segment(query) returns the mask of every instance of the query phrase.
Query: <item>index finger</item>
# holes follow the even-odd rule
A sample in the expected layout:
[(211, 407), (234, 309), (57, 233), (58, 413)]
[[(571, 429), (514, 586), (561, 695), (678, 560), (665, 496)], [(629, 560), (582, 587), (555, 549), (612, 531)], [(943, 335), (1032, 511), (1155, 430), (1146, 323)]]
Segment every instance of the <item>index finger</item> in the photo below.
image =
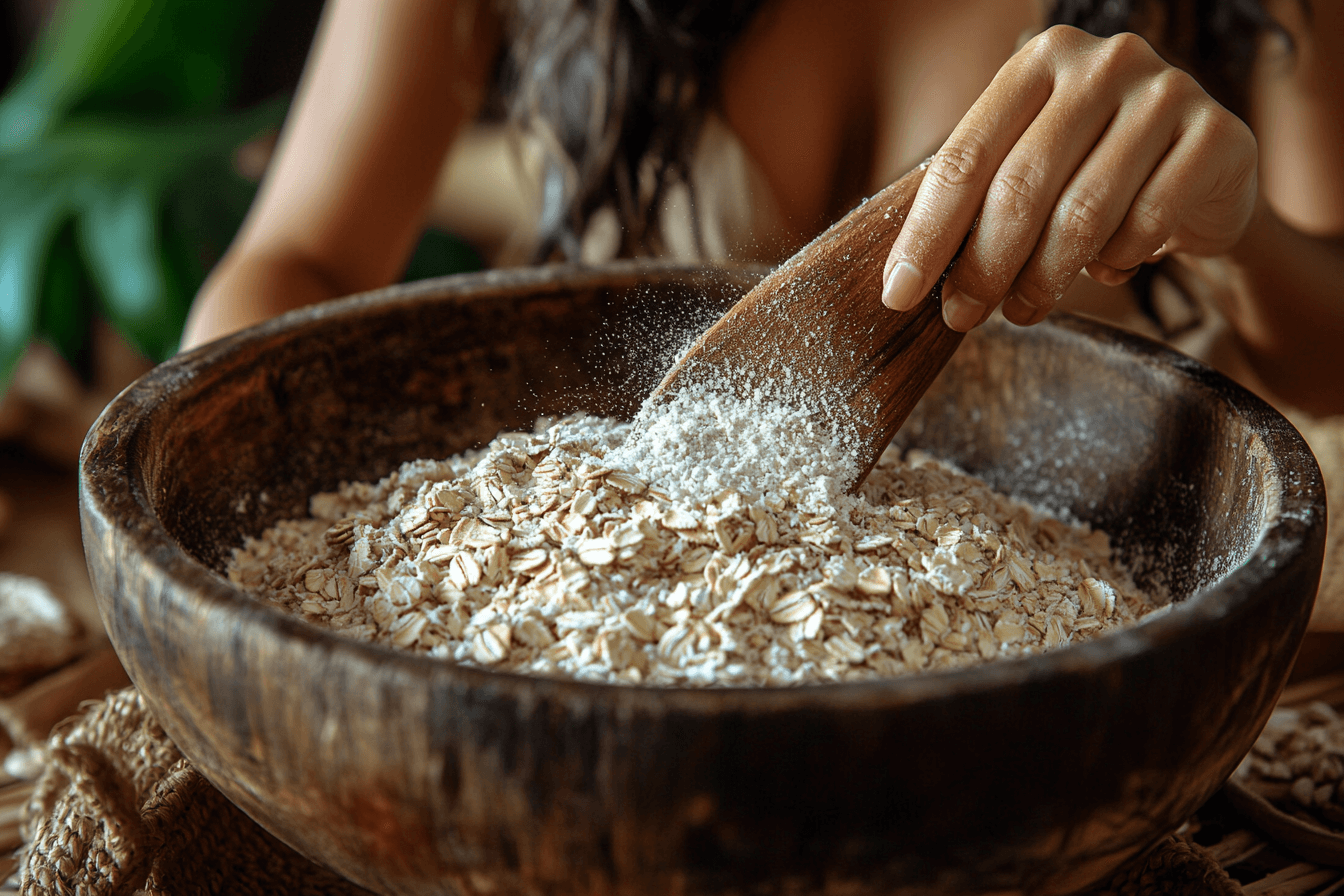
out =
[(1048, 66), (1029, 58), (1025, 63), (1005, 65), (931, 160), (910, 210), (888, 256), (884, 270), (882, 302), (899, 312), (909, 310), (933, 288), (944, 269), (952, 260), (984, 203), (991, 181), (1008, 154), (1049, 100), (1053, 89), (1053, 76)]

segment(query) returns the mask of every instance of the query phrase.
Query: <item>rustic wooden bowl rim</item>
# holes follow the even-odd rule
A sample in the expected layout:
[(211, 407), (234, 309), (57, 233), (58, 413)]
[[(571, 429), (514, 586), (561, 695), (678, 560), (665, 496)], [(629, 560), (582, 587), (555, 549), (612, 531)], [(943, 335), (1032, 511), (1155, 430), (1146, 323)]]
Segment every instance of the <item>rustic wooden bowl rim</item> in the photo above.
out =
[[(703, 273), (704, 266), (639, 260), (592, 266), (559, 264), (458, 275), (385, 288), (290, 312), (260, 325), (174, 357), (137, 380), (108, 405), (86, 439), (81, 456), (81, 489), (89, 501), (130, 536), (139, 555), (157, 566), (176, 588), (280, 636), (320, 644), (338, 661), (403, 669), (416, 678), (448, 677), (461, 686), (520, 696), (546, 697), (570, 704), (605, 704), (711, 714), (734, 710), (762, 714), (850, 704), (870, 709), (995, 690), (1029, 680), (1091, 674), (1110, 663), (1178, 639), (1205, 620), (1218, 618), (1257, 598), (1257, 588), (1304, 548), (1309, 530), (1324, 523), (1324, 491), (1319, 469), (1304, 440), (1292, 425), (1264, 400), (1203, 364), (1156, 343), (1089, 319), (1057, 312), (1040, 325), (1113, 344), (1137, 363), (1165, 368), (1217, 394), (1236, 414), (1246, 418), (1265, 443), (1268, 479), (1282, 485), (1277, 512), (1268, 517), (1249, 558), (1214, 585), (1186, 599), (1161, 616), (1089, 642), (1030, 657), (998, 660), (960, 669), (926, 672), (885, 680), (782, 687), (699, 688), (606, 684), (487, 670), (357, 641), (311, 624), (251, 597), (187, 553), (162, 525), (136, 472), (138, 443), (153, 416), (171, 412), (174, 399), (189, 391), (200, 372), (227, 360), (242, 345), (299, 337), (313, 323), (329, 318), (375, 315), (396, 307), (434, 299), (465, 302), (529, 289), (585, 289), (645, 278)], [(112, 440), (116, 463), (92, 467), (86, 461), (95, 451), (104, 457)]]

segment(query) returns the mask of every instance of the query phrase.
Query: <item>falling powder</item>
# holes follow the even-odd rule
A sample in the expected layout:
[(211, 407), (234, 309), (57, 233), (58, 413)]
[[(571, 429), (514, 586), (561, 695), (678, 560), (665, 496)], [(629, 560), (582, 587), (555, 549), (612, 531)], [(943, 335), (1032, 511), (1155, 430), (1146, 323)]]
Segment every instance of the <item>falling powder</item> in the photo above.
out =
[(846, 494), (856, 467), (844, 449), (849, 435), (820, 416), (758, 394), (747, 399), (701, 387), (646, 404), (633, 424), (583, 415), (539, 423), (533, 433), (503, 433), (486, 448), (444, 460), (410, 462), (377, 483), (356, 483), (311, 498), (309, 519), (282, 522), (236, 551), (228, 571), (231, 580), (257, 596), (350, 637), (493, 669), (605, 682), (686, 686), (774, 686), (887, 677), (1029, 655), (1095, 637), (1157, 610), (1114, 561), (1107, 535), (1045, 515), (928, 456), (888, 449), (855, 495)]

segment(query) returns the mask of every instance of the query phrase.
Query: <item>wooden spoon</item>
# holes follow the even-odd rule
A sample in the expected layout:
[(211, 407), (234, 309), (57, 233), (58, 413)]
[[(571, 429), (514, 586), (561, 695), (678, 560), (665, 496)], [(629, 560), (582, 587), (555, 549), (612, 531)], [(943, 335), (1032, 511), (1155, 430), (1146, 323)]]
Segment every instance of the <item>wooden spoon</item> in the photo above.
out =
[(656, 398), (702, 382), (748, 395), (760, 389), (836, 419), (854, 438), (851, 449), (860, 471), (851, 488), (861, 483), (912, 409), (958, 346), (964, 335), (947, 327), (941, 316), (941, 290), (947, 271), (921, 303), (903, 314), (880, 304), (885, 259), (911, 205), (925, 170), (922, 165), (864, 202), (765, 278), (708, 330), (702, 334), (652, 393)]

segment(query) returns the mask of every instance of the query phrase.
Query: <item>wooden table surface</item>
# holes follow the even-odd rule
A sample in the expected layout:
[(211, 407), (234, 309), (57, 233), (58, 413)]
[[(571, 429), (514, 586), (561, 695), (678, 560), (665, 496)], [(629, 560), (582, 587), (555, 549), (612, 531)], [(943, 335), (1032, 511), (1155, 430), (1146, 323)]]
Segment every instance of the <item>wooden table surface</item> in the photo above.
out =
[(80, 539), (76, 472), (36, 458), (18, 446), (0, 443), (0, 490), (8, 495), (13, 504), (13, 516), (6, 530), (0, 533), (0, 571), (19, 573), (40, 578), (62, 597), (92, 633), (101, 633), (102, 629), (89, 581)]

